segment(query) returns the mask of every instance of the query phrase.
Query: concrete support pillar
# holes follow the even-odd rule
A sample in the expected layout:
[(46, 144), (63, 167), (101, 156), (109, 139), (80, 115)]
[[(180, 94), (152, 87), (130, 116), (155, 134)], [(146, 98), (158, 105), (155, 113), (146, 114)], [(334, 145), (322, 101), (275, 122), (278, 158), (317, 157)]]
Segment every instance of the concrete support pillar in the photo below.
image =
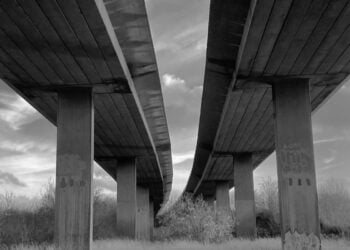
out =
[(56, 180), (55, 232), (55, 245), (57, 249), (74, 250), (89, 250), (92, 237), (92, 183), (94, 138), (93, 134), (94, 128), (94, 118), (92, 93), (91, 89), (80, 89), (71, 89), (66, 92), (59, 93), (58, 97), (59, 99), (57, 125), (58, 129), (57, 134), (57, 157)]
[(209, 207), (214, 209), (215, 196), (213, 195), (207, 195), (203, 197), (204, 201), (205, 201), (207, 202)]
[(150, 199), (149, 212), (149, 217), (150, 225), (149, 223), (150, 229), (150, 240), (153, 240), (154, 230), (154, 222), (155, 218), (154, 213), (154, 204), (152, 200), (153, 199)]
[(320, 230), (316, 184), (311, 119), (311, 108), (308, 79), (289, 79), (273, 84), (275, 115), (275, 132), (278, 178), (281, 221), (281, 228), (283, 249), (320, 249)]
[(149, 204), (150, 206), (149, 195), (149, 189), (145, 187), (139, 186), (137, 188), (137, 206), (136, 227), (136, 238), (139, 240), (150, 240), (150, 209)]
[(218, 181), (216, 184), (216, 210), (219, 215), (226, 216), (231, 216), (230, 202), (229, 197), (229, 182), (227, 181)]
[(234, 156), (234, 174), (235, 196), (236, 223), (237, 237), (244, 238), (249, 238), (254, 239), (256, 236), (256, 220), (255, 207), (254, 190), (253, 173), (252, 154), (242, 154)]
[(137, 195), (136, 162), (136, 158), (127, 158), (125, 159), (118, 159), (117, 174), (117, 233), (119, 237), (124, 238), (135, 239), (136, 235), (136, 225), (137, 203)]

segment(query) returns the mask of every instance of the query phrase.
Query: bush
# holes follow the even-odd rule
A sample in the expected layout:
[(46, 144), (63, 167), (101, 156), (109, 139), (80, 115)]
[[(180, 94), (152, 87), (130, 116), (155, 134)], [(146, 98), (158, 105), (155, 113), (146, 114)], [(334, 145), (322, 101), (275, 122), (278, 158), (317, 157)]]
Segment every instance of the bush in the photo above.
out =
[(116, 207), (117, 203), (116, 199), (109, 196), (104, 196), (99, 188), (94, 191), (93, 202), (94, 206), (93, 213), (93, 240), (110, 239), (116, 237), (116, 212), (117, 208)]
[[(54, 239), (55, 193), (55, 184), (50, 180), (44, 187), (38, 205), (32, 209), (22, 208), (15, 205), (16, 201), (16, 197), (12, 194), (0, 195), (0, 249), (4, 248), (4, 246), (8, 246), (20, 244), (52, 244)], [(99, 190), (95, 190), (93, 198), (94, 213), (93, 214), (93, 235), (94, 239), (106, 239), (115, 237), (116, 217), (116, 199), (109, 196), (104, 196)]]
[(272, 216), (272, 217), (276, 223), (279, 223), (279, 213), (278, 192), (278, 183), (270, 178), (266, 178), (260, 185), (258, 191), (256, 191), (256, 202), (257, 210), (260, 211), (265, 214), (268, 210), (268, 217)]
[(322, 183), (319, 189), (319, 201), (320, 217), (324, 225), (330, 227), (336, 227), (346, 229), (350, 227), (350, 193), (347, 188), (345, 183), (339, 180), (329, 180), (323, 183)]
[(263, 210), (259, 212), (258, 211), (256, 218), (257, 236), (263, 238), (268, 238), (275, 237), (280, 235), (280, 225), (276, 222), (272, 212), (268, 210)]
[[(166, 210), (157, 220), (155, 234), (155, 240), (193, 240), (203, 243), (223, 242), (231, 239), (234, 234), (234, 220), (232, 215), (217, 214), (201, 197), (194, 199), (189, 195), (184, 195), (181, 199), (169, 204)], [(27, 202), (27, 198), (17, 197), (9, 193), (0, 196), (0, 249), (15, 244), (40, 244), (44, 243), (52, 244), (54, 236), (54, 223), (55, 189), (54, 183), (50, 180), (44, 188), (40, 199), (36, 198), (36, 205), (32, 202)], [(321, 226), (321, 231), (324, 236), (329, 238), (340, 237), (350, 237), (350, 194), (344, 182), (337, 180), (330, 180), (321, 184), (319, 190), (319, 202)], [(257, 225), (257, 236), (262, 237), (274, 237), (279, 235), (280, 231), (278, 220), (278, 193), (277, 182), (267, 178), (256, 193), (257, 215), (256, 219)], [(98, 188), (94, 191), (93, 200), (94, 207), (93, 218), (93, 239), (99, 239), (116, 238), (116, 197), (105, 196)]]
[(226, 241), (232, 238), (233, 227), (234, 223), (231, 215), (217, 214), (215, 212), (201, 197), (194, 199), (189, 195), (185, 195), (177, 202), (176, 202), (172, 208), (159, 217), (159, 223), (160, 227), (157, 229), (155, 238), (159, 240), (193, 240), (205, 243), (221, 242)]

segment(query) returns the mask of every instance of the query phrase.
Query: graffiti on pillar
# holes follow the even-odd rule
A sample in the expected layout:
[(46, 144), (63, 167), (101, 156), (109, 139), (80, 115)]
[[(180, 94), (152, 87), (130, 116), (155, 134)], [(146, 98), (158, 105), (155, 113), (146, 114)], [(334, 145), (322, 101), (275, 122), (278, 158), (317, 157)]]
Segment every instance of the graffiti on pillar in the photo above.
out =
[(59, 184), (60, 182), (60, 188), (65, 188), (67, 186), (65, 178), (63, 178), (65, 177), (61, 178)]
[(57, 163), (60, 167), (57, 169), (59, 178), (59, 187), (61, 188), (84, 187), (86, 183), (82, 178), (83, 178), (83, 174), (87, 167), (86, 163), (81, 159), (79, 155), (65, 154), (66, 155), (62, 155), (57, 158)]
[(306, 152), (301, 146), (300, 144), (296, 143), (292, 144), (287, 144), (283, 145), (279, 152), (279, 156), (284, 173), (285, 172), (290, 173), (288, 172), (297, 173), (302, 173), (312, 171), (312, 167), (311, 169), (310, 166), (311, 161), (309, 156)]
[(320, 250), (320, 246), (321, 246), (320, 240), (316, 235), (312, 233), (308, 234), (304, 233), (300, 234), (296, 231), (294, 232), (288, 231), (285, 235), (284, 246), (283, 250)]
[(85, 181), (81, 179), (81, 176), (63, 176), (59, 177), (59, 187), (63, 189), (64, 188), (82, 187), (83, 187), (87, 184), (86, 183)]

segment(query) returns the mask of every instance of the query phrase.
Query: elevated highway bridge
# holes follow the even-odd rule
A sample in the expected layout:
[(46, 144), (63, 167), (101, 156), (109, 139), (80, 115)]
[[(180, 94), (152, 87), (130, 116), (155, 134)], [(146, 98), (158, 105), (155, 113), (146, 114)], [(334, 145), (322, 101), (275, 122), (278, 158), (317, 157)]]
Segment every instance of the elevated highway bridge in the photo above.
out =
[(253, 170), (276, 149), (283, 247), (287, 249), (299, 249), (296, 242), (291, 239), (309, 242), (307, 249), (319, 249), (320, 237), (311, 120), (311, 114), (321, 107), (348, 78), (350, 71), (350, 2), (346, 0), (211, 0), (206, 63), (198, 138), (193, 166), (185, 191), (196, 195), (200, 194), (209, 201), (216, 200), (217, 209), (229, 210), (229, 189), (235, 187), (236, 230), (239, 237), (255, 237), (255, 211), (253, 177)]
[(171, 148), (156, 60), (144, 0), (20, 0), (16, 1), (6, 0), (0, 2), (0, 78), (40, 112), (44, 116), (58, 127), (57, 152), (55, 245), (62, 249), (89, 249), (91, 240), (92, 194), (93, 159), (118, 182), (117, 226), (118, 235), (132, 238), (149, 239), (152, 231), (154, 215), (159, 209), (162, 203), (167, 201), (172, 186), (172, 171)]

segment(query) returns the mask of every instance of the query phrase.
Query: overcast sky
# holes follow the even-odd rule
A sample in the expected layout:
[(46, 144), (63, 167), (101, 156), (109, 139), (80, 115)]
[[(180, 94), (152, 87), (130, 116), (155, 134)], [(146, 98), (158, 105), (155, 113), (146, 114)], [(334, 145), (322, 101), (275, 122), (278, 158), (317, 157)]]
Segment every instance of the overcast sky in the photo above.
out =
[[(209, 9), (209, 0), (146, 0), (162, 85), (172, 145), (174, 170), (173, 190), (178, 193), (182, 191), (187, 181), (191, 169), (196, 141), (203, 81)], [(56, 142), (56, 128), (47, 121), (1, 81), (0, 86), (0, 193), (7, 191), (20, 195), (32, 196), (40, 194), (41, 188), (47, 181), (55, 176)], [(343, 86), (313, 117), (313, 124), (317, 175), (319, 182), (327, 178), (342, 178), (350, 182), (350, 83)], [(260, 181), (269, 176), (276, 179), (276, 169), (275, 156), (271, 155), (254, 173), (257, 188)], [(95, 184), (108, 192), (115, 192), (117, 184), (98, 167), (95, 167)]]

